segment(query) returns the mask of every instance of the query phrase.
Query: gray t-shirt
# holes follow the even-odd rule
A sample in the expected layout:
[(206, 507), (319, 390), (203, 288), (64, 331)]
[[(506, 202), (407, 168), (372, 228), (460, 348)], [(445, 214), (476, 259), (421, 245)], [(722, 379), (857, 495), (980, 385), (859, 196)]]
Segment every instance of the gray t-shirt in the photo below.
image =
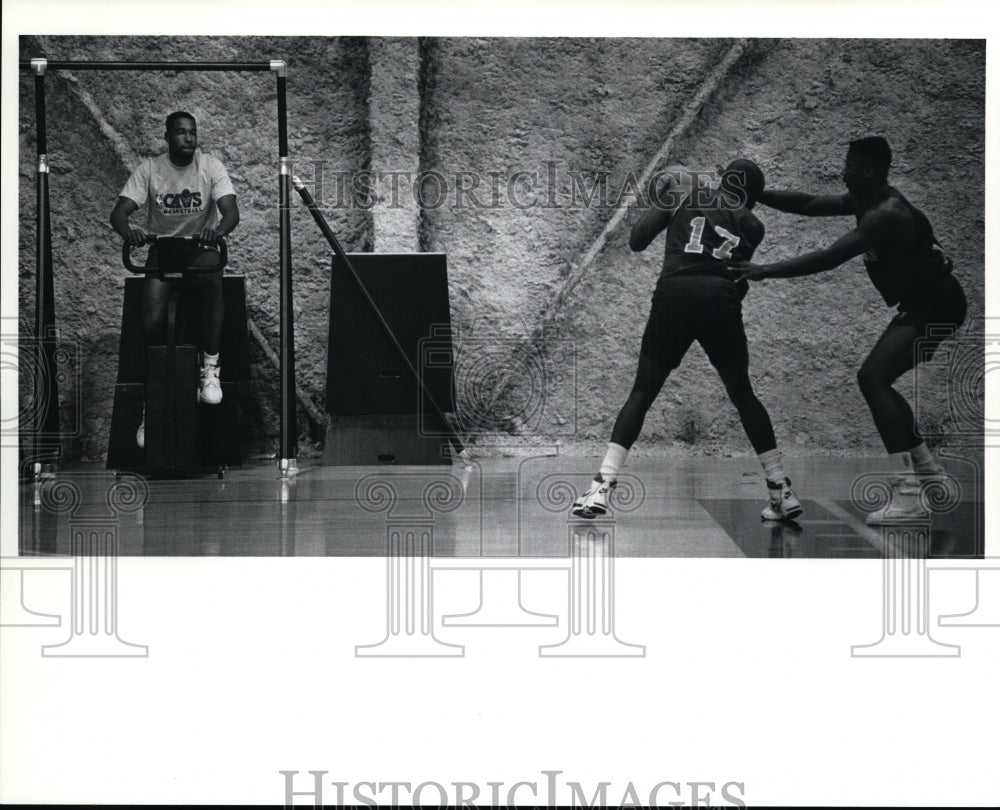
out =
[(198, 236), (206, 226), (214, 228), (218, 220), (216, 201), (225, 196), (235, 194), (231, 180), (221, 162), (216, 158), (199, 150), (195, 151), (192, 161), (187, 167), (177, 167), (171, 162), (167, 153), (143, 160), (122, 189), (120, 196), (133, 200), (139, 206), (147, 205), (147, 231), (158, 236)]

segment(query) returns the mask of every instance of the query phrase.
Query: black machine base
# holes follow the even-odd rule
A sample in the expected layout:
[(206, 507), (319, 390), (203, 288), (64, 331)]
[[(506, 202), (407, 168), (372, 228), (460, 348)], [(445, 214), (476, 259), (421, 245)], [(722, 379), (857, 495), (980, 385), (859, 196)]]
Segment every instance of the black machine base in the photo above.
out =
[[(126, 279), (118, 370), (106, 468), (168, 475), (222, 470), (242, 463), (239, 422), (240, 384), (249, 380), (249, 355), (244, 279), (240, 276), (224, 276), (223, 283), (225, 317), (221, 346), (221, 384), (223, 398), (220, 404), (208, 405), (198, 401), (199, 359), (197, 345), (197, 319), (181, 298), (177, 314), (179, 331), (193, 342), (144, 348), (141, 320), (143, 278)], [(136, 432), (143, 418), (145, 405), (145, 447), (137, 447)]]
[(421, 435), (416, 414), (382, 414), (378, 415), (331, 415), (326, 437), (323, 464), (331, 466), (412, 465), (452, 464), (448, 439), (438, 431), (436, 436)]
[[(189, 408), (179, 408), (175, 431), (168, 431), (162, 414), (158, 414), (146, 397), (146, 386), (141, 384), (121, 384), (116, 387), (112, 418), (112, 427), (106, 468), (126, 471), (176, 473), (217, 470), (242, 464), (239, 431), (239, 395), (236, 383), (222, 383), (223, 399), (217, 406), (197, 402), (196, 395), (191, 394)], [(144, 402), (146, 406), (145, 449), (139, 448), (136, 441), (136, 432), (141, 422)]]
[(453, 359), (446, 254), (390, 254), (358, 253), (347, 255), (357, 282), (339, 257), (333, 256), (331, 283), (326, 405), (329, 419), (323, 463), (332, 466), (393, 464), (406, 465), (451, 464), (449, 437), (454, 434), (444, 420), (454, 409)]

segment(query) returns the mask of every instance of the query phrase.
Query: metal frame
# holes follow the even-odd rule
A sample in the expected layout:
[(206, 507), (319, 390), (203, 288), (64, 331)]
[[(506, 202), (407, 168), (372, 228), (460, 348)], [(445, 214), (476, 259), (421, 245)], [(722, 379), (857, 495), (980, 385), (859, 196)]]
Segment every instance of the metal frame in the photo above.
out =
[(283, 478), (297, 473), (297, 429), (294, 387), (294, 348), (290, 225), (291, 183), (291, 167), (288, 152), (286, 91), (287, 65), (282, 59), (263, 62), (165, 62), (59, 61), (35, 58), (20, 62), (20, 69), (34, 72), (38, 165), (37, 180), (36, 307), (35, 329), (38, 352), (39, 372), (35, 376), (36, 406), (44, 399), (44, 407), (35, 407), (37, 415), (32, 434), (31, 455), (36, 483), (42, 474), (41, 436), (48, 432), (58, 435), (58, 394), (54, 369), (54, 345), (46, 339), (54, 336), (55, 320), (53, 294), (53, 278), (49, 200), (44, 78), (48, 70), (141, 71), (193, 71), (272, 72), (276, 75), (279, 142), (279, 182), (280, 336), (279, 368), (280, 378), (280, 451), (279, 466)]

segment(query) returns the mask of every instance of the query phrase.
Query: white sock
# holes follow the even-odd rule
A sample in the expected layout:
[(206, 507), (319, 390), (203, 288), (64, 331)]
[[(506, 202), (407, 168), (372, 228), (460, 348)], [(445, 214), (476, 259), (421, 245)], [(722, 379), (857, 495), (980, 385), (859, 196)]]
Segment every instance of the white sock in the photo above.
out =
[(764, 470), (766, 479), (775, 482), (784, 484), (786, 477), (783, 467), (781, 451), (776, 448), (758, 455), (759, 460)]
[(912, 462), (908, 451), (889, 453), (889, 468), (893, 471), (901, 471), (900, 482), (908, 487), (917, 485), (919, 483), (915, 477)]
[(211, 355), (203, 352), (203, 365), (208, 366), (217, 366), (219, 363), (220, 354), (218, 353)]
[(611, 481), (615, 480), (620, 469), (624, 467), (630, 450), (616, 443), (609, 443), (607, 451), (599, 469), (599, 474), (604, 480)]
[(913, 470), (917, 473), (931, 473), (938, 472), (942, 469), (924, 442), (909, 451), (909, 458), (912, 464)]
[(889, 459), (890, 467), (894, 469), (899, 469), (901, 468), (908, 473), (912, 471), (912, 463), (909, 452), (905, 451), (902, 452), (890, 453), (888, 457)]

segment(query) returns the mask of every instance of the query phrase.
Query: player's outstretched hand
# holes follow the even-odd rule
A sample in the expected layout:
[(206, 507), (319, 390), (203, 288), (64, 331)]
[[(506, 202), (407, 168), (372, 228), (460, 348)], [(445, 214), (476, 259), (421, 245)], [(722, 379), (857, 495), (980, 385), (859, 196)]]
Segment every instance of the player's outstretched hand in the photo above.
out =
[(759, 264), (755, 264), (745, 261), (729, 262), (728, 268), (734, 275), (734, 280), (738, 281), (751, 280), (756, 281), (764, 279), (768, 277), (768, 265)]

